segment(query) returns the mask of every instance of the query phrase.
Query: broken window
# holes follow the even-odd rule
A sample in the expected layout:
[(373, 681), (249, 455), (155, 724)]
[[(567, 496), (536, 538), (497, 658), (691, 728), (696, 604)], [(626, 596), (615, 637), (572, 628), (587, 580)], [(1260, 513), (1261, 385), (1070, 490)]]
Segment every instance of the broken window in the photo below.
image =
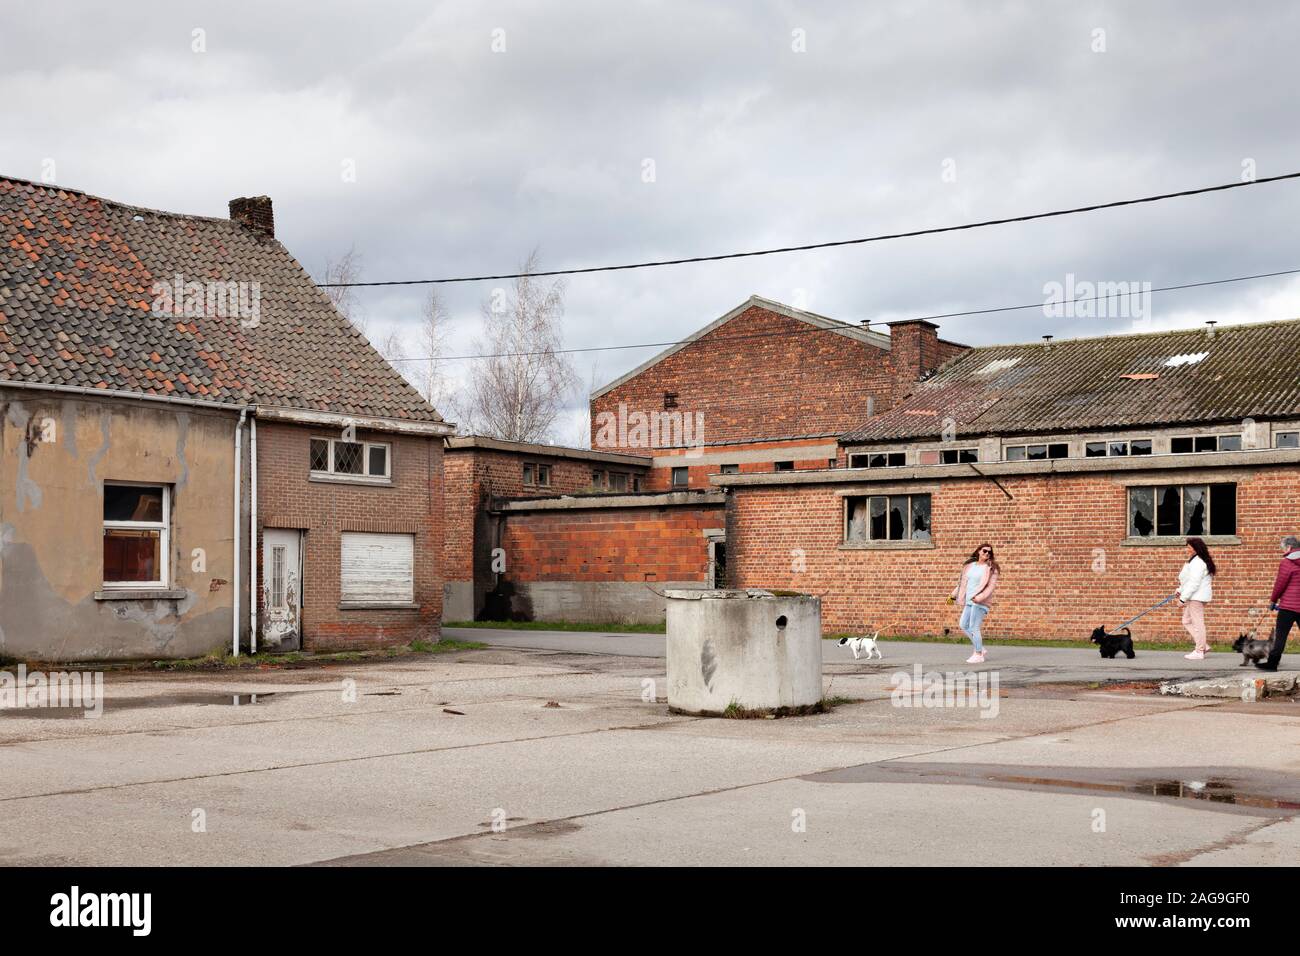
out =
[(739, 474), (739, 464), (722, 464), (720, 467), (721, 474)]
[(1232, 483), (1217, 483), (1210, 485), (1137, 486), (1129, 488), (1129, 537), (1173, 537), (1219, 535), (1236, 535), (1236, 485)]
[(677, 488), (683, 488), (689, 486), (689, 471), (687, 467), (673, 467), (671, 474), (671, 479), (672, 487)]
[(1037, 443), (1035, 444), (1006, 446), (1004, 450), (1004, 457), (1006, 461), (1042, 460), (1069, 458), (1069, 448), (1068, 443)]
[(1085, 457), (1123, 457), (1133, 455), (1150, 455), (1152, 450), (1152, 443), (1150, 439), (1137, 439), (1135, 440), (1123, 440), (1095, 441), (1087, 442), (1085, 446)]
[(945, 449), (940, 451), (940, 464), (972, 463), (978, 462), (978, 452), (976, 448), (963, 448), (961, 449)]
[(1225, 451), (1240, 451), (1242, 447), (1242, 437), (1239, 433), (1238, 434), (1212, 435), (1180, 436), (1172, 438), (1170, 442), (1170, 451), (1174, 454), (1180, 454)]
[(1300, 447), (1300, 432), (1293, 431), (1291, 432), (1280, 432), (1275, 434), (1274, 439), (1274, 444), (1276, 448), (1296, 448)]
[(778, 461), (774, 463), (774, 470), (778, 472), (794, 471), (794, 461)]
[(901, 467), (906, 466), (907, 460), (906, 452), (881, 451), (875, 452), (856, 454), (850, 456), (850, 468), (868, 468)]
[(901, 495), (845, 496), (845, 541), (858, 543), (908, 540), (930, 542), (931, 538), (931, 496), (927, 494)]
[(103, 498), (103, 582), (106, 587), (167, 587), (170, 490), (168, 486), (105, 483)]

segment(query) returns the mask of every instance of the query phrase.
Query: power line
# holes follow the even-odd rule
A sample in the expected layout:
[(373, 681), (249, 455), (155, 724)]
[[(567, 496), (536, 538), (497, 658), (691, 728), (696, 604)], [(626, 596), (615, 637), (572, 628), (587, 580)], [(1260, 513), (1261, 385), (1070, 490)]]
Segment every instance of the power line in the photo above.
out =
[(1198, 195), (1299, 178), (1300, 171), (1280, 175), (1193, 189), (1019, 216), (870, 236), (859, 238), (714, 255), (646, 261), (624, 264), (520, 273), (429, 279), (378, 281), (319, 284), (323, 288), (348, 287), (373, 287), (445, 284), (598, 273), (727, 260), (824, 249), (945, 233), (1018, 223)]
[[(897, 321), (931, 321), (937, 319), (988, 314), (1112, 299), (1225, 284), (1265, 278), (1300, 274), (1300, 268), (1196, 282), (1119, 293), (1069, 299), (1050, 300), (1020, 305), (925, 315)], [(520, 352), (490, 353), (461, 356), (393, 358), (390, 362), (451, 361), (500, 358), (529, 357), (550, 354), (568, 354), (652, 348), (662, 348), (688, 344), (692, 339), (674, 341)], [(831, 327), (808, 327), (776, 332), (750, 333), (717, 337), (714, 341), (737, 341), (749, 339), (775, 338), (821, 332), (841, 332), (846, 330), (874, 326), (887, 326), (890, 322), (863, 322), (858, 324), (844, 323)]]

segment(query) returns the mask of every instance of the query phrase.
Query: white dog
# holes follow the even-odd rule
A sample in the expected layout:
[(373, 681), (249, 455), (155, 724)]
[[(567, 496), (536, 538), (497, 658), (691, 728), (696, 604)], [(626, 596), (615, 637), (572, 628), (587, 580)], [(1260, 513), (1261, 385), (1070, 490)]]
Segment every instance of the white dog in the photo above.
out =
[(849, 645), (855, 660), (859, 659), (865, 651), (866, 659), (871, 659), (873, 655), (877, 658), (884, 658), (878, 646), (878, 631), (874, 636), (848, 637), (841, 638), (838, 642), (839, 646)]

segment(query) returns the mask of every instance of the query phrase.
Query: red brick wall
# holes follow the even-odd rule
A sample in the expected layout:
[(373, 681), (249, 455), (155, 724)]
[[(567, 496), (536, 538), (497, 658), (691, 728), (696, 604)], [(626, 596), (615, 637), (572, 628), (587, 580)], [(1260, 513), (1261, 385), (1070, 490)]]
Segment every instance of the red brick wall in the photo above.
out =
[[(538, 456), (492, 449), (465, 448), (445, 451), (447, 533), (443, 547), (447, 581), (466, 582), (473, 580), (473, 555), (475, 518), (485, 495), (505, 498), (579, 493), (591, 490), (592, 470), (610, 470), (640, 473), (643, 469), (557, 457)], [(551, 479), (549, 486), (523, 485), (523, 466), (525, 461), (550, 463)]]
[[(598, 447), (598, 414), (608, 411), (617, 416), (621, 402), (631, 411), (662, 412), (664, 392), (678, 392), (678, 410), (684, 413), (704, 412), (704, 441), (742, 441), (798, 435), (839, 434), (861, 425), (867, 416), (868, 399), (874, 397), (877, 411), (888, 407), (894, 391), (894, 377), (888, 352), (830, 331), (808, 331), (812, 326), (755, 305), (725, 324), (591, 402), (593, 447)], [(795, 333), (773, 337), (728, 341), (729, 337), (768, 333)]]
[(624, 582), (707, 581), (708, 549), (703, 530), (723, 527), (722, 505), (703, 506), (639, 507), (552, 511), (526, 513), (510, 512), (506, 518), (503, 544), (507, 561), (506, 580), (520, 583), (538, 581), (611, 581)]
[[(945, 604), (964, 560), (981, 541), (993, 542), (1002, 570), (998, 594), (984, 628), (985, 637), (1086, 639), (1098, 624), (1115, 625), (1173, 592), (1187, 550), (1183, 547), (1125, 546), (1127, 497), (1118, 476), (1000, 477), (1015, 501), (1007, 500), (991, 482), (968, 480), (931, 481), (935, 548), (924, 550), (841, 550), (841, 500), (833, 486), (735, 488), (728, 505), (729, 572), (734, 587), (794, 588), (823, 596), (823, 625), (828, 632), (856, 631), (902, 618), (888, 634), (941, 634), (946, 627), (956, 636), (959, 609)], [(1300, 468), (1280, 467), (1220, 474), (1199, 471), (1194, 481), (1238, 481), (1238, 545), (1211, 547), (1221, 570), (1214, 583), (1215, 597), (1206, 614), (1212, 643), (1231, 642), (1249, 619), (1246, 610), (1267, 600), (1279, 558), (1278, 539), (1297, 530), (1294, 502), (1300, 498)], [(1134, 624), (1134, 638), (1187, 643), (1175, 602)], [(1187, 480), (1175, 473), (1162, 473), (1156, 484)], [(796, 571), (794, 549), (802, 549), (806, 570)], [(1092, 570), (1099, 554), (1104, 556), (1104, 572)]]
[[(261, 563), (261, 531), (267, 527), (302, 528), (304, 572), (302, 634), (304, 650), (322, 650), (391, 645), (439, 636), (443, 595), (443, 455), (441, 439), (360, 433), (358, 439), (390, 443), (392, 484), (384, 486), (309, 481), (309, 438), (338, 436), (337, 432), (272, 422), (258, 422), (259, 591), (265, 579)], [(414, 594), (418, 609), (340, 609), (340, 551), (342, 531), (414, 533)]]

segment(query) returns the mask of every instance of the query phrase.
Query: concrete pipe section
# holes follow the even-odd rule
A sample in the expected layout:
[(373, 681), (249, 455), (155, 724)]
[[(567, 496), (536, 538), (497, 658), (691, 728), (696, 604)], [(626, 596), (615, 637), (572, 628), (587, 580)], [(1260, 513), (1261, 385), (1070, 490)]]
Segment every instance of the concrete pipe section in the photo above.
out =
[(697, 590), (669, 589), (664, 592), (667, 599), (667, 667), (669, 708), (676, 712), (707, 716), (746, 716), (770, 713), (796, 713), (818, 706), (822, 697), (821, 599), (805, 594), (756, 590)]

